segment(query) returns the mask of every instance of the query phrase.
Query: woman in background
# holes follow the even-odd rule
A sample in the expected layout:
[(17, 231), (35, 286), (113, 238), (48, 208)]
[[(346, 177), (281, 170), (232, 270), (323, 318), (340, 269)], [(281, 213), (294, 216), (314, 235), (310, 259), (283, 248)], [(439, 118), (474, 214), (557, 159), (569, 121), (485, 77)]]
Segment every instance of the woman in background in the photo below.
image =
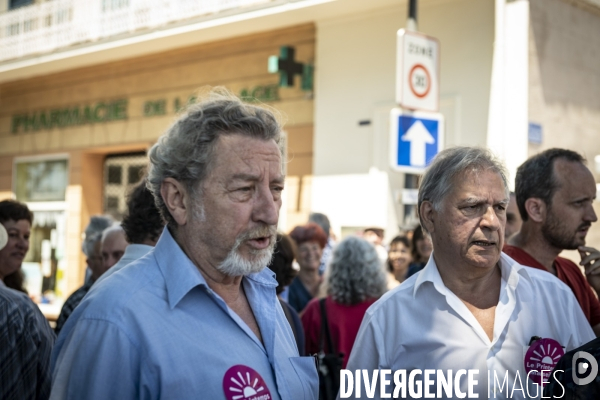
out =
[(289, 288), (289, 304), (300, 314), (308, 302), (317, 295), (323, 278), (319, 273), (319, 268), (323, 250), (327, 242), (327, 236), (321, 227), (314, 223), (309, 223), (303, 226), (298, 226), (290, 232), (290, 236), (295, 242), (297, 246), (297, 261), (300, 267), (298, 275), (293, 281)]
[[(376, 301), (386, 290), (386, 277), (375, 249), (372, 245), (362, 238), (351, 236), (343, 240), (334, 250), (326, 276), (327, 294), (325, 301), (325, 307), (332, 341), (335, 349), (328, 349), (325, 344), (325, 353), (343, 353), (343, 364), (341, 368), (345, 368), (354, 342), (364, 315), (368, 307)], [(301, 317), (306, 337), (306, 350), (307, 354), (319, 353), (321, 326), (321, 315), (319, 299), (314, 299), (309, 303)]]
[(388, 273), (388, 289), (391, 289), (404, 281), (407, 277), (409, 266), (411, 262), (410, 245), (409, 239), (405, 236), (397, 236), (390, 242), (387, 261)]
[(276, 290), (276, 294), (295, 337), (300, 356), (304, 356), (304, 341), (305, 341), (303, 328), (299, 317), (296, 311), (285, 301), (281, 298), (281, 294), (284, 290), (293, 280), (298, 273), (293, 267), (293, 263), (296, 257), (296, 246), (292, 239), (286, 235), (278, 233), (277, 240), (272, 260), (269, 267), (276, 275), (276, 279), (278, 283)]
[(423, 230), (423, 228), (419, 225), (414, 231), (413, 235), (411, 252), (412, 256), (412, 262), (409, 267), (407, 278), (418, 272), (425, 267), (429, 259), (433, 249), (431, 238), (429, 234)]
[(0, 252), (0, 284), (12, 289), (27, 293), (24, 283), (24, 275), (21, 269), (21, 266), (29, 248), (29, 241), (33, 217), (32, 213), (25, 204), (12, 200), (5, 200), (0, 202), (0, 222), (6, 230), (8, 235), (8, 241), (6, 245)]

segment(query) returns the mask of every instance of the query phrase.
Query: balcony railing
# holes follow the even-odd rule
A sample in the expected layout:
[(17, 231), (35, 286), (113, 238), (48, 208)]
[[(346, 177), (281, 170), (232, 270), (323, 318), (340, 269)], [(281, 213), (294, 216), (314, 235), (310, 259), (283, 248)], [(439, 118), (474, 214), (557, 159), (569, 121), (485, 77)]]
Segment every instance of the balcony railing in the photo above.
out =
[(20, 8), (0, 14), (0, 62), (13, 59), (51, 52), (55, 50), (117, 36), (165, 26), (171, 23), (198, 18), (214, 16), (219, 13), (245, 8), (275, 1), (274, 0), (55, 0)]

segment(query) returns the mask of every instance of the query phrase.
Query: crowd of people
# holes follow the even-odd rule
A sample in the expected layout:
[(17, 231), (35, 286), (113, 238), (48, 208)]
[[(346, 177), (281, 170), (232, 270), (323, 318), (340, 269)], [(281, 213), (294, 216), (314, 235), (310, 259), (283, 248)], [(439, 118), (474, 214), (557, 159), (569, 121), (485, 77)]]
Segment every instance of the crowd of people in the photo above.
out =
[[(0, 252), (0, 399), (190, 399), (326, 399), (323, 382), (331, 383), (332, 368), (355, 370), (481, 370), (505, 376), (514, 396), (516, 377), (528, 375), (526, 351), (542, 344), (554, 346), (551, 361), (544, 359), (544, 367), (566, 367), (581, 346), (590, 354), (600, 355), (600, 344), (594, 339), (600, 332), (600, 252), (585, 243), (586, 233), (597, 218), (593, 208), (597, 185), (582, 156), (567, 149), (549, 149), (530, 158), (518, 170), (513, 194), (503, 165), (488, 150), (459, 146), (442, 151), (431, 163), (421, 181), (418, 198), (419, 225), (396, 236), (385, 244), (385, 230), (373, 226), (337, 241), (326, 215), (313, 212), (305, 223), (286, 233), (276, 232), (284, 183), (281, 126), (275, 114), (218, 90), (205, 100), (190, 106), (150, 150), (146, 178), (129, 194), (126, 217), (119, 223), (106, 216), (92, 216), (82, 246), (89, 272), (83, 285), (65, 301), (54, 332), (25, 291), (20, 267), (28, 250), (33, 216), (25, 204), (10, 200), (0, 202), (0, 248), (3, 228), (7, 240)], [(550, 380), (545, 392), (555, 394), (561, 386), (567, 395), (598, 396), (598, 385), (578, 386), (571, 373), (562, 373)], [(482, 374), (474, 389), (480, 398), (488, 398), (489, 383)], [(580, 251), (580, 265), (558, 255), (567, 248)], [(366, 398), (367, 391), (356, 391), (356, 398)], [(466, 382), (457, 383), (466, 392)]]

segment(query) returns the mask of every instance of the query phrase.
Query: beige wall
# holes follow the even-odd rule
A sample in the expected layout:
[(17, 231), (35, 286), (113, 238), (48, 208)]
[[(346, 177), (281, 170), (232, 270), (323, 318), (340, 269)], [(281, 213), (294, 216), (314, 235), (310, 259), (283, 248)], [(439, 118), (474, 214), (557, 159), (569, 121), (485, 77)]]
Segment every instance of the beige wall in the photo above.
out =
[[(67, 256), (66, 288), (67, 295), (81, 284), (85, 267), (80, 249), (81, 235), (91, 216), (102, 212), (103, 162), (106, 154), (147, 149), (173, 121), (176, 115), (175, 99), (183, 104), (202, 87), (223, 85), (239, 96), (243, 89), (251, 90), (257, 86), (278, 85), (279, 74), (269, 74), (267, 70), (268, 56), (279, 54), (279, 47), (287, 44), (296, 48), (296, 60), (314, 63), (315, 29), (312, 23), (270, 32), (196, 46), (129, 60), (93, 66), (36, 78), (0, 84), (0, 195), (10, 196), (12, 181), (12, 159), (16, 156), (68, 153), (70, 179), (67, 194)], [(306, 221), (309, 210), (310, 177), (312, 173), (313, 141), (313, 106), (312, 93), (300, 91), (300, 80), (297, 76), (294, 88), (278, 88), (279, 100), (267, 103), (282, 112), (286, 125), (289, 161), (287, 165), (289, 189), (284, 220), (294, 224)], [(115, 121), (35, 131), (21, 129), (15, 134), (12, 130), (13, 116), (62, 108), (69, 108), (119, 100), (127, 99), (127, 119)], [(146, 101), (166, 100), (166, 114), (157, 116), (144, 116), (144, 106)]]
[[(594, 156), (600, 154), (600, 58), (600, 12), (596, 14), (559, 0), (530, 0), (531, 29), (530, 34), (530, 82), (529, 109), (530, 121), (540, 123), (543, 128), (543, 143), (539, 145), (530, 144), (530, 155), (551, 147), (562, 147), (579, 151), (587, 157), (592, 167)], [(600, 174), (595, 170), (596, 179), (600, 182)]]
[(0, 156), (0, 201), (5, 199), (12, 198), (12, 176), (13, 156)]
[[(396, 31), (406, 25), (406, 7), (397, 7), (321, 22), (318, 29), (318, 62), (315, 146), (316, 150), (315, 174), (364, 173), (379, 162), (371, 157), (373, 127), (358, 126), (360, 119), (373, 119), (376, 108), (395, 103)], [(419, 31), (439, 39), (441, 50), (441, 110), (447, 113), (447, 145), (486, 145), (487, 118), (491, 76), (494, 14), (494, 1), (464, 0), (434, 4), (425, 3), (419, 11)], [(346, 144), (342, 147), (335, 147), (341, 141)]]
[[(587, 158), (589, 166), (596, 178), (596, 182), (600, 182), (600, 171), (595, 168), (594, 157), (600, 153), (600, 11), (580, 8), (561, 0), (530, 0), (530, 70), (529, 121), (541, 124), (543, 128), (543, 142), (539, 145), (530, 143), (529, 148), (530, 155), (552, 147), (568, 148), (579, 152)], [(600, 247), (600, 223), (595, 223), (588, 234), (588, 244), (595, 247)], [(579, 256), (573, 251), (569, 256), (578, 260)], [(596, 213), (600, 212), (600, 202), (595, 204)]]

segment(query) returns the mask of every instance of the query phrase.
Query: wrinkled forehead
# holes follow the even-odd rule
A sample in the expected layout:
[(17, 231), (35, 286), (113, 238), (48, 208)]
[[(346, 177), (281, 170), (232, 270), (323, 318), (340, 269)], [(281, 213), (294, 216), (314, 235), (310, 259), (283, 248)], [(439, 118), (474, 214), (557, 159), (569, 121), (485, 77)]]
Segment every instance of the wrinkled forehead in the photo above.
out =
[(277, 141), (274, 139), (266, 139), (258, 138), (244, 134), (236, 133), (231, 134), (224, 134), (218, 137), (215, 141), (210, 156), (212, 164), (217, 159), (222, 162), (227, 162), (227, 157), (235, 154), (238, 156), (246, 152), (250, 155), (257, 153), (269, 154), (272, 156), (282, 160), (285, 152), (282, 146), (282, 141)]
[(449, 197), (463, 197), (471, 195), (477, 192), (486, 193), (497, 192), (500, 198), (494, 200), (508, 202), (510, 198), (510, 191), (502, 174), (490, 168), (479, 168), (470, 168), (458, 174), (451, 179), (450, 190), (445, 195), (443, 200)]

